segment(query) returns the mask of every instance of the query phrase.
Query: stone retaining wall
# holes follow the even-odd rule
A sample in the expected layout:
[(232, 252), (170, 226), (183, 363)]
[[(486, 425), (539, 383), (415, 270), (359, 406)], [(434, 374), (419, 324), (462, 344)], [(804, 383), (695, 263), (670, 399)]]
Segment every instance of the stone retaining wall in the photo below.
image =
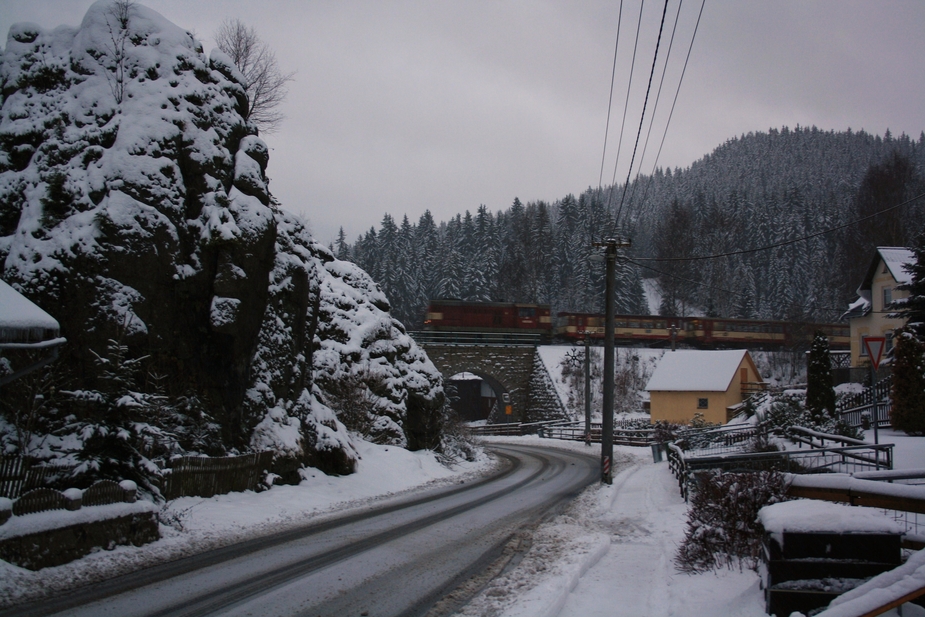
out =
[(82, 557), (98, 549), (110, 550), (119, 545), (129, 545), (140, 546), (160, 539), (156, 511), (143, 511), (125, 515), (82, 522), (76, 524), (0, 539), (0, 558), (15, 565), (32, 570), (61, 565)]

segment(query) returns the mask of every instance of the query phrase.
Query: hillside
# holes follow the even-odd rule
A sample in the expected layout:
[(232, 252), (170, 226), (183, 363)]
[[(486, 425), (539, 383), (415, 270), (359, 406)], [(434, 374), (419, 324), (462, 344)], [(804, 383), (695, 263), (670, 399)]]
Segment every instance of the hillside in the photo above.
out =
[[(372, 439), (414, 449), (437, 446), (444, 397), (440, 374), (392, 316), (387, 298), (363, 270), (336, 259), (272, 198), (266, 174), (268, 147), (244, 118), (248, 103), (239, 72), (220, 50), (206, 54), (194, 35), (138, 4), (102, 0), (92, 5), (79, 27), (48, 30), (23, 22), (12, 27), (0, 63), (3, 92), (0, 114), (0, 256), (3, 278), (57, 319), (68, 342), (54, 369), (5, 387), (0, 435), (4, 452), (27, 454), (69, 465), (77, 477), (69, 486), (85, 484), (98, 476), (156, 475), (171, 456), (188, 453), (220, 454), (267, 449), (277, 452), (275, 472), (295, 482), (299, 465), (311, 465), (331, 473), (351, 473), (358, 458), (345, 422)], [(363, 402), (349, 420), (342, 415), (348, 401)], [(0, 371), (13, 372), (18, 358), (8, 354)]]
[[(508, 210), (492, 213), (483, 206), (439, 224), (426, 212), (416, 224), (404, 219), (399, 226), (390, 214), (351, 245), (342, 236), (333, 248), (341, 258), (351, 258), (369, 271), (392, 300), (396, 314), (406, 323), (420, 325), (428, 299), (436, 297), (550, 303), (558, 310), (600, 311), (603, 297), (603, 267), (589, 259), (592, 241), (618, 232), (634, 243), (618, 273), (617, 311), (625, 313), (704, 314), (772, 319), (836, 320), (852, 298), (875, 245), (907, 245), (925, 222), (925, 206), (921, 200), (861, 225), (842, 226), (925, 192), (925, 133), (914, 141), (911, 137), (787, 127), (732, 138), (686, 169), (662, 170), (636, 178), (625, 190), (620, 186), (523, 205), (517, 198)], [(695, 262), (650, 262), (648, 258), (688, 258), (762, 247), (836, 228), (842, 229), (774, 250)], [(647, 306), (641, 279), (658, 279), (663, 306)]]

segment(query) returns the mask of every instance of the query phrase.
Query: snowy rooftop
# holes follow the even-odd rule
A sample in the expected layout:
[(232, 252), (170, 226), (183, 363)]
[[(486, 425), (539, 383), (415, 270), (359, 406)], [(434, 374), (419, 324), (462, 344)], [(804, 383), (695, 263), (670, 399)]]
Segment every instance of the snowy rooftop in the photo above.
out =
[(894, 278), (900, 284), (907, 284), (911, 282), (911, 272), (904, 267), (910, 263), (915, 263), (915, 257), (913, 251), (907, 248), (883, 247), (879, 247), (878, 252)]
[(900, 284), (907, 284), (911, 282), (911, 272), (905, 266), (916, 261), (915, 256), (912, 250), (904, 247), (878, 247), (876, 255), (874, 256), (863, 281), (856, 291), (859, 295), (868, 299), (874, 276), (876, 276), (880, 261), (884, 263), (895, 280)]
[(57, 337), (59, 332), (59, 323), (47, 313), (29, 300), (4, 281), (0, 280), (0, 343), (34, 343)]
[(659, 362), (646, 388), (649, 391), (725, 391), (734, 377), (747, 351), (740, 350), (707, 351), (689, 350), (681, 350), (665, 353)]

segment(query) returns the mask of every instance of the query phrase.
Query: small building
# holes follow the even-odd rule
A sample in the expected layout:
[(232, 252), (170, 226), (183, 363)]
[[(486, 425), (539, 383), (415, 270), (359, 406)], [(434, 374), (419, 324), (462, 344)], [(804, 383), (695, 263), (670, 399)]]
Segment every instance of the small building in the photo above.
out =
[(47, 364), (57, 358), (57, 347), (67, 341), (60, 334), (59, 322), (4, 281), (0, 279), (0, 355), (18, 350), (50, 352), (45, 358), (31, 361), (29, 365), (22, 367), (14, 367), (14, 373), (0, 376), (0, 387), (22, 376)]
[(869, 367), (870, 363), (863, 340), (868, 337), (886, 337), (884, 355), (892, 349), (892, 335), (894, 330), (904, 325), (905, 319), (889, 318), (888, 305), (895, 300), (907, 297), (909, 292), (896, 289), (898, 285), (911, 283), (911, 273), (905, 268), (906, 264), (915, 262), (914, 253), (909, 248), (893, 247), (878, 247), (865, 276), (857, 290), (859, 298), (851, 304), (845, 316), (849, 321), (850, 329), (851, 368)]
[(651, 422), (664, 421), (675, 423), (689, 423), (700, 412), (708, 423), (725, 424), (730, 418), (730, 409), (740, 403), (751, 394), (766, 387), (748, 350), (726, 350), (716, 351), (680, 350), (664, 353), (646, 387), (650, 395)]

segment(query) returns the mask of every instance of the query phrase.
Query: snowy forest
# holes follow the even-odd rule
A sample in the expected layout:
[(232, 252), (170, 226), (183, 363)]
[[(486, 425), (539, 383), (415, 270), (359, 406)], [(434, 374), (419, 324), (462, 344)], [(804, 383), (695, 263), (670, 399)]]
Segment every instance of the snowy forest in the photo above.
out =
[[(631, 314), (689, 315), (836, 322), (856, 290), (875, 246), (908, 246), (921, 229), (925, 208), (921, 201), (891, 209), (925, 190), (925, 132), (917, 139), (859, 132), (786, 127), (733, 138), (685, 169), (659, 169), (624, 186), (587, 190), (551, 201), (523, 203), (515, 197), (509, 209), (492, 213), (485, 205), (438, 223), (427, 210), (416, 223), (385, 214), (380, 224), (350, 243), (342, 230), (331, 249), (341, 259), (354, 261), (378, 282), (392, 303), (393, 314), (409, 328), (421, 328), (428, 301), (435, 298), (548, 303), (556, 311), (602, 312), (604, 264), (592, 260), (592, 242), (615, 234), (633, 242), (618, 266), (616, 311)], [(724, 254), (782, 243), (815, 234), (821, 235), (774, 249), (699, 261), (650, 261)], [(661, 306), (647, 306), (642, 279), (654, 279), (661, 293)], [(848, 224), (886, 209), (891, 211), (859, 224)]]

